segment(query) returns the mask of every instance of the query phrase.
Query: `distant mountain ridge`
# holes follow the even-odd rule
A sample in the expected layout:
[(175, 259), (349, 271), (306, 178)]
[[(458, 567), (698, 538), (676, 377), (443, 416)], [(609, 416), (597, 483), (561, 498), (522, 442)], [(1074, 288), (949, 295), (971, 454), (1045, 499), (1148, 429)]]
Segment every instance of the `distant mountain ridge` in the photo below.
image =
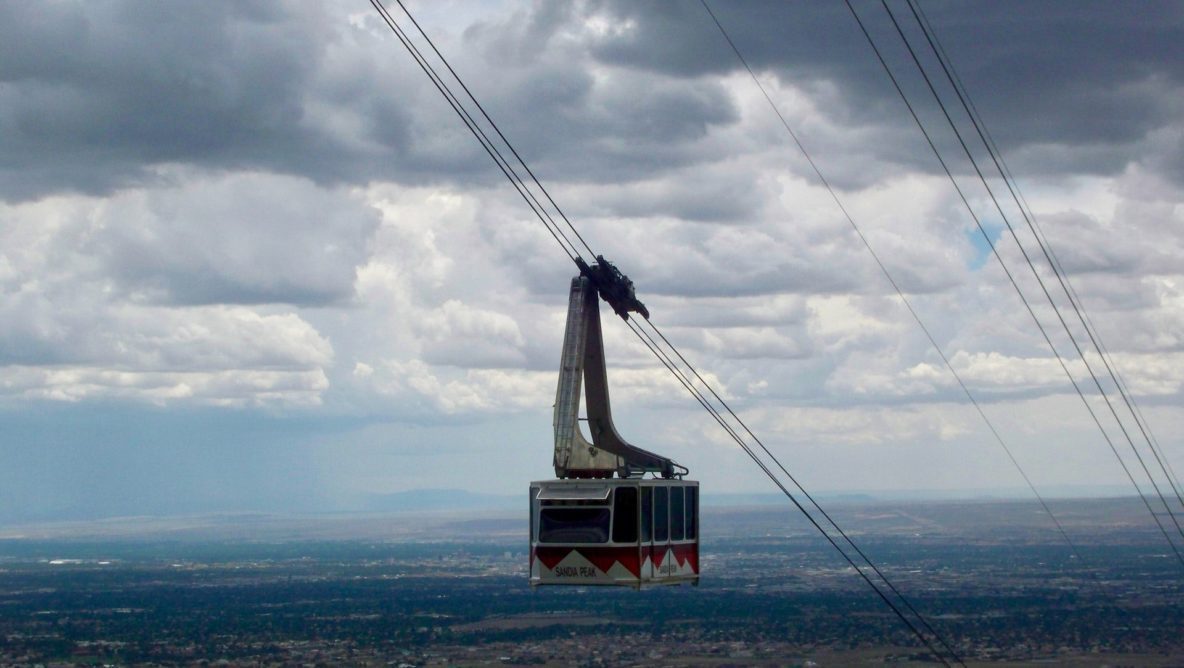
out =
[(477, 493), (458, 489), (416, 489), (406, 491), (383, 494), (374, 494), (364, 497), (361, 510), (369, 512), (388, 512), (450, 510), (474, 510), (478, 509), (497, 510), (504, 510), (527, 505), (525, 490), (522, 495), (504, 495)]
[[(463, 510), (525, 510), (527, 501), (525, 485), (522, 493), (514, 495), (479, 493), (461, 489), (419, 489), (383, 494), (371, 494), (362, 498), (356, 510), (363, 512), (397, 512)], [(900, 501), (1011, 500), (1026, 500), (1031, 497), (1028, 489), (917, 490), (834, 492), (821, 492), (812, 494), (820, 503), (837, 504), (864, 504)], [(710, 508), (778, 505), (786, 503), (785, 496), (775, 492), (715, 492), (705, 487), (701, 495), (702, 506)], [(1051, 498), (1098, 498), (1126, 496), (1126, 489), (1119, 486), (1064, 486), (1048, 488), (1044, 496)]]
[[(226, 514), (306, 515), (362, 513), (457, 512), (508, 512), (525, 514), (527, 506), (527, 484), (523, 482), (521, 492), (514, 494), (481, 493), (462, 489), (430, 488), (387, 493), (340, 496), (310, 494), (301, 498), (274, 498), (247, 505), (220, 499), (179, 498), (152, 506), (151, 510), (134, 497), (103, 503), (96, 499), (90, 503), (58, 507), (47, 505), (34, 512), (0, 505), (0, 526), (14, 526), (41, 522), (101, 521), (106, 519), (144, 516), (171, 518)], [(1031, 500), (1030, 489), (1008, 489), (918, 490), (881, 490), (842, 492), (817, 492), (812, 495), (822, 504), (841, 505), (877, 504), (895, 502)], [(778, 492), (720, 492), (705, 484), (700, 495), (703, 508), (761, 507), (787, 504), (785, 497)], [(1120, 486), (1055, 486), (1041, 490), (1044, 498), (1110, 498), (1128, 496), (1130, 491)]]

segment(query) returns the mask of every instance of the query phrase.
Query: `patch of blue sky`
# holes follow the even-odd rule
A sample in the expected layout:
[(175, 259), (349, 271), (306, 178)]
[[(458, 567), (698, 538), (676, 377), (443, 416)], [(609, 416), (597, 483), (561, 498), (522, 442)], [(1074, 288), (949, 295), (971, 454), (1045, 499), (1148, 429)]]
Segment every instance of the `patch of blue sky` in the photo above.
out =
[(990, 245), (977, 226), (969, 228), (966, 232), (973, 251), (968, 262), (969, 268), (976, 271), (982, 268), (992, 254), (991, 244), (999, 244), (1003, 227), (1002, 222), (989, 219), (982, 219), (982, 226), (990, 240)]

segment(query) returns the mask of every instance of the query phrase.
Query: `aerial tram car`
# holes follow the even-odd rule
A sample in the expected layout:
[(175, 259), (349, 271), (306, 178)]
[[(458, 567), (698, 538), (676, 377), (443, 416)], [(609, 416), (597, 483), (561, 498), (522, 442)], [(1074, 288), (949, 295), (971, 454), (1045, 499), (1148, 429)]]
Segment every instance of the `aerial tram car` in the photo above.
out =
[[(660, 584), (699, 583), (699, 483), (685, 479), (688, 470), (669, 459), (629, 444), (618, 433), (612, 423), (598, 298), (602, 298), (626, 321), (630, 311), (649, 317), (647, 309), (635, 296), (632, 282), (600, 255), (592, 266), (577, 258), (581, 274), (572, 279), (554, 411), (554, 479), (530, 483), (530, 585), (610, 585), (639, 587)], [(591, 443), (581, 433), (578, 415), (582, 385)]]

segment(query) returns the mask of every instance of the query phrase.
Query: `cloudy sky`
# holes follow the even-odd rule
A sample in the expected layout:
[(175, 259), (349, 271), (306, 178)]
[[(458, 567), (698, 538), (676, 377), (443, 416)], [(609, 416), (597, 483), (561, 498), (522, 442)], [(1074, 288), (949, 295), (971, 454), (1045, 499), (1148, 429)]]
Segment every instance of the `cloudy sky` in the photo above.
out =
[[(372, 495), (424, 487), (522, 494), (529, 480), (550, 477), (552, 402), (571, 265), (366, 2), (112, 2), (0, 3), (0, 521), (222, 510), (339, 510), (363, 507)], [(812, 491), (1017, 489), (1021, 480), (698, 3), (449, 1), (408, 5), (593, 247), (630, 274), (658, 324), (718, 385), (766, 443)], [(1177, 4), (925, 2), (931, 20), (1170, 460), (1184, 471), (1184, 10)], [(842, 3), (719, 3), (715, 9), (756, 73), (1038, 487), (1049, 489), (1128, 483)], [(774, 490), (617, 320), (605, 321), (618, 430), (634, 443), (676, 458), (712, 491)], [(1039, 289), (921, 84), (878, 2), (856, 4), (1023, 287), (1038, 303)], [(1046, 306), (1036, 306), (1064, 355), (1073, 351)]]

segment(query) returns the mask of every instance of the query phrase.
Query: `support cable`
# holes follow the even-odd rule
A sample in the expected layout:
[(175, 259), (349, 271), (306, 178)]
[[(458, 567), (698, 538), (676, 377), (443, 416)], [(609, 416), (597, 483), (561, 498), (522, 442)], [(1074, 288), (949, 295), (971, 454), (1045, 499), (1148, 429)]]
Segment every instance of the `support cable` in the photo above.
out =
[(1131, 415), (1135, 421), (1180, 504), (1184, 506), (1179, 482), (1167, 464), (1150, 432), (1150, 427), (1136, 410), (1133, 396), (1127, 391), (1107, 356), (1094, 327), (1089, 321), (1082, 302), (1069, 283), (1068, 277), (1052, 250), (1051, 244), (1036, 224), (1035, 215), (1020, 199), (1018, 184), (1002, 162), (1002, 155), (986, 131), (985, 124), (970, 102), (969, 93), (953, 71), (953, 65), (945, 51), (939, 47), (935, 30), (923, 16), (916, 0), (906, 0), (907, 5), (925, 37), (931, 49), (992, 160), (998, 172), (1071, 305)]
[[(787, 469), (778, 458), (732, 409), (727, 403), (685, 357), (666, 337), (654, 323), (647, 321), (649, 326), (699, 382), (760, 448), (801, 493), (815, 509), (883, 582), (901, 602), (905, 608), (918, 619), (925, 629), (941, 643), (958, 664), (965, 665), (957, 653), (897, 588), (870, 558), (837, 523), (831, 516)], [(703, 399), (701, 403), (710, 403), (700, 391), (693, 389), (694, 383), (682, 370), (680, 365), (667, 355), (668, 367), (687, 380), (683, 384)], [(642, 333), (659, 351), (661, 346), (642, 328)], [(721, 422), (725, 419), (712, 404), (709, 409)], [(741, 439), (737, 434), (732, 438)]]
[(467, 95), (511, 152), (572, 232), (595, 260), (596, 254), (576, 229), (540, 181), (515, 149), (467, 86), (436, 47), (434, 43), (405, 6), (402, 0), (395, 0), (442, 62)]
[[(1112, 371), (1115, 384), (1129, 397), (1129, 408), (1133, 411), (1136, 421), (1141, 421), (1154, 451), (1158, 450), (1162, 465), (1165, 465), (1169, 483), (1173, 488), (1184, 511), (1184, 499), (1180, 499), (1184, 488), (1170, 461), (1154, 433), (1141, 408), (1136, 401), (1133, 392), (1119, 370), (1111, 352), (1107, 348), (1098, 329), (1084, 308), (1081, 313), (1088, 331), (1091, 330), (1100, 354), (1104, 359), (1109, 358), (1109, 367)], [(1032, 221), (1047, 247), (1054, 262), (1065, 278), (1068, 289), (1079, 304), (1083, 304), (1054, 250), (1048, 243), (1048, 239), (1039, 225), (1021, 192), (1019, 193), (1021, 200), (1033, 216)]]
[(547, 211), (513, 168), (444, 81), (386, 9), (380, 0), (369, 0), (385, 22), (414, 59), (472, 134), (506, 177), (570, 259), (575, 263), (579, 253), (575, 246), (564, 234)]
[(1020, 241), (1017, 233), (980, 168), (912, 46), (886, 0), (881, 0), (881, 4), (887, 13), (900, 37), (963, 150), (1019, 249), (1048, 302), (1103, 399), (1167, 513), (1184, 540), (1184, 530), (1137, 447), (1125, 424), (1120, 418), (1109, 396), (1105, 391), (1098, 377), (1056, 303), (1027, 250)]
[(1171, 538), (1166, 529), (1139, 486), (1098, 417), (1055, 346), (1027, 298), (1019, 287), (1016, 279), (1002, 259), (996, 246), (962, 190), (920, 119), (862, 20), (849, 0), (844, 1), (884, 70), (895, 88), (966, 208), (979, 231), (991, 249), (993, 254), (1064, 371), (1129, 480), (1172, 549), (1179, 562), (1184, 566), (1184, 556)]
[[(711, 9), (706, 0), (701, 0), (705, 9), (757, 86), (789, 135), (833, 200), (886, 279), (890, 284), (981, 418), (1010, 461), (1052, 522), (1074, 556), (1084, 565), (1084, 559), (1064, 528), (987, 415), (960, 376), (889, 270), (864, 234), (835, 191), (754, 72), (722, 24)], [(716, 395), (717, 399), (735, 416), (722, 398)], [(715, 394), (702, 378), (699, 380)]]
[[(370, 0), (372, 5), (461, 119), (548, 230), (574, 263), (580, 254), (515, 170), (508, 162), (455, 95), (386, 9), (380, 0)], [(634, 329), (642, 341), (697, 399), (766, 474), (856, 571), (932, 654), (946, 665), (950, 665), (921, 632), (822, 527), (767, 466), (720, 416), (662, 357), (659, 350), (655, 349)], [(415, 25), (418, 30), (495, 131), (571, 230), (589, 252), (595, 254), (495, 124), (400, 0), (396, 0), (402, 10)], [(951, 651), (958, 664), (963, 662)], [(631, 329), (637, 326), (626, 320)], [(876, 569), (882, 579), (888, 580)]]
[[(641, 341), (675, 377), (680, 383), (728, 434), (843, 558), (935, 657), (948, 667), (950, 663), (937, 651), (924, 634), (915, 626), (834, 538), (788, 489), (780, 479), (760, 458), (719, 412), (694, 385), (692, 381), (646, 331), (631, 321), (626, 321), (627, 325)], [(959, 656), (908, 601), (882, 572), (818, 504), (802, 486), (736, 416), (732, 415), (794, 484), (809, 500), (905, 606), (942, 645), (954, 660), (965, 668), (965, 664)], [(685, 358), (650, 322), (650, 325), (685, 364)], [(700, 375), (687, 363), (694, 375), (710, 389)], [(718, 395), (711, 390), (718, 400)]]
[[(1160, 444), (1127, 382), (1119, 370), (1111, 352), (1107, 348), (1097, 327), (1083, 307), (1082, 314), (1087, 331), (1092, 331), (1092, 338), (1096, 340), (1096, 345), (1103, 360), (1109, 358), (1108, 369), (1112, 371), (1114, 383), (1129, 399), (1129, 408), (1134, 414), (1136, 421), (1141, 423), (1152, 446), (1153, 451), (1157, 450), (1161, 461), (1161, 465), (1165, 466), (1169, 481), (1184, 511), (1184, 499), (1180, 499), (1184, 488), (1169, 459)], [(1065, 279), (1066, 285), (1073, 297), (1079, 304), (1083, 302), (1072, 284), (1059, 259), (1036, 219), (1021, 191), (1019, 197), (1032, 216), (1032, 222), (1047, 248), (1053, 261)]]

